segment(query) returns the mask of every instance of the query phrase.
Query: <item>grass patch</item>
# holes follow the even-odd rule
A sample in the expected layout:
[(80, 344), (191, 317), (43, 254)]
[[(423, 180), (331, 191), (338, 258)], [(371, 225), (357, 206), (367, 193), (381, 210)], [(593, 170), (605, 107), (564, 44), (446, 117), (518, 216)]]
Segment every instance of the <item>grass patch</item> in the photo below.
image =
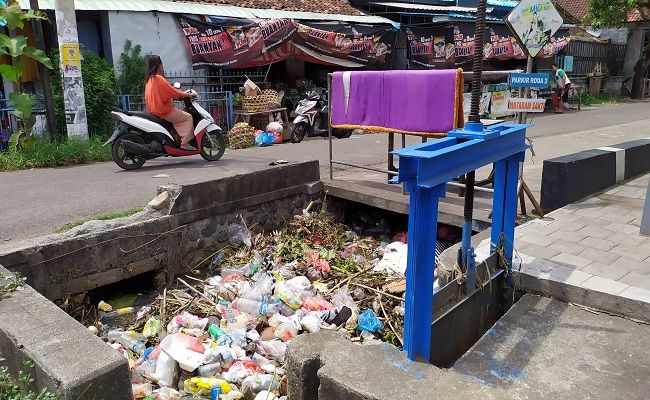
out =
[[(59, 400), (58, 396), (50, 392), (46, 389), (43, 389), (38, 392), (33, 392), (32, 390), (24, 389), (34, 381), (34, 380), (28, 372), (20, 371), (17, 382), (15, 382), (10, 375), (7, 367), (3, 364), (5, 360), (0, 357), (0, 399), (5, 400)], [(26, 369), (34, 370), (34, 362), (30, 360), (25, 360), (23, 363)]]
[[(144, 210), (144, 207), (135, 207), (127, 210), (112, 212), (100, 215), (89, 220), (100, 220), (104, 221), (109, 220), (126, 217), (133, 215)], [(84, 220), (79, 220), (72, 222), (55, 229), (54, 233), (60, 233), (65, 232), (74, 228), (81, 225), (87, 221)]]
[(625, 97), (603, 93), (596, 96), (592, 96), (588, 94), (583, 94), (582, 99), (582, 104), (589, 106), (594, 105), (598, 105), (616, 103), (623, 102), (629, 100), (629, 98)]
[(72, 229), (83, 224), (86, 221), (82, 220), (78, 220), (64, 225), (55, 229), (54, 233), (61, 233)]
[(130, 216), (144, 210), (144, 207), (135, 207), (127, 210), (107, 213), (96, 217), (95, 220), (109, 220)]
[(88, 142), (80, 140), (71, 140), (55, 141), (44, 138), (39, 138), (36, 142), (34, 148), (30, 150), (17, 150), (0, 152), (0, 171), (10, 171), (26, 169), (56, 167), (91, 163), (101, 161), (106, 161), (111, 160), (111, 151), (110, 147), (102, 147), (103, 141), (98, 138), (92, 138)]

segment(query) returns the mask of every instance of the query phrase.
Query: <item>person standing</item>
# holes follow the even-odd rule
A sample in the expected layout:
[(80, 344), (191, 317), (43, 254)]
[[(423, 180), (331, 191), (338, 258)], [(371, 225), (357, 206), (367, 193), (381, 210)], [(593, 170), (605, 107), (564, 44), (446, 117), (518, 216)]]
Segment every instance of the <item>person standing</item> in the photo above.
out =
[(569, 78), (563, 69), (560, 69), (556, 63), (552, 64), (552, 69), (555, 75), (555, 80), (557, 85), (558, 91), (558, 107), (556, 108), (556, 112), (560, 113), (564, 112), (565, 109), (569, 109), (568, 96), (570, 88), (571, 82)]
[(172, 123), (176, 131), (181, 138), (180, 146), (183, 150), (194, 151), (197, 149), (189, 143), (194, 137), (192, 116), (188, 113), (180, 110), (172, 104), (172, 99), (194, 98), (195, 95), (181, 91), (175, 88), (168, 83), (164, 76), (164, 70), (162, 61), (158, 55), (150, 55), (148, 58), (148, 65), (145, 74), (146, 83), (145, 92), (145, 101), (147, 112), (167, 121)]

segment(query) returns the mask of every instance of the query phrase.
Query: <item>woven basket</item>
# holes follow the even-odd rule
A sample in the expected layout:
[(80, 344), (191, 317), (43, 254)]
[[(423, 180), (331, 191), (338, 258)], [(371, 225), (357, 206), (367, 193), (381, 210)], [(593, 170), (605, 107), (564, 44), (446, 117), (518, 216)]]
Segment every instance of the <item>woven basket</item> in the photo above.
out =
[(247, 96), (242, 99), (242, 107), (244, 111), (249, 112), (257, 112), (279, 107), (278, 100), (278, 93), (274, 90), (268, 89), (262, 91), (259, 95), (253, 96)]
[(246, 148), (253, 147), (255, 142), (254, 130), (251, 126), (247, 124), (242, 122), (234, 125), (229, 134), (229, 144), (231, 149), (242, 149)]

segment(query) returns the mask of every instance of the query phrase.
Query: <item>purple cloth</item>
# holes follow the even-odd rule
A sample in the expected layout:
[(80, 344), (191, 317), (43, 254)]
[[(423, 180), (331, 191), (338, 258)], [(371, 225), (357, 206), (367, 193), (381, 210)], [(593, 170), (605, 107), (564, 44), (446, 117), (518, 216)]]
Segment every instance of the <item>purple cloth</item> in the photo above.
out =
[[(456, 69), (436, 70), (416, 71), (412, 70), (335, 72), (332, 78), (332, 125), (337, 126), (345, 125), (363, 127), (375, 127), (399, 131), (423, 133), (446, 133), (454, 128), (456, 93)], [(347, 109), (345, 103), (344, 74), (350, 74), (349, 83), (349, 97)]]

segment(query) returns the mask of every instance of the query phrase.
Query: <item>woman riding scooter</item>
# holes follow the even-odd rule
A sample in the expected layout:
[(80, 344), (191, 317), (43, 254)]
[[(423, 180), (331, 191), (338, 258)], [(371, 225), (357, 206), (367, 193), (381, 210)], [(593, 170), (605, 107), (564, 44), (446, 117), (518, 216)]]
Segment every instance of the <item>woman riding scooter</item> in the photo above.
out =
[(161, 58), (157, 55), (150, 55), (148, 58), (148, 64), (145, 77), (146, 81), (145, 94), (145, 100), (147, 112), (167, 121), (172, 123), (181, 140), (180, 144), (182, 149), (190, 151), (197, 150), (188, 143), (194, 138), (192, 116), (188, 113), (177, 109), (172, 103), (173, 99), (195, 98), (195, 94), (187, 93), (179, 90), (170, 85), (164, 77), (164, 70)]

